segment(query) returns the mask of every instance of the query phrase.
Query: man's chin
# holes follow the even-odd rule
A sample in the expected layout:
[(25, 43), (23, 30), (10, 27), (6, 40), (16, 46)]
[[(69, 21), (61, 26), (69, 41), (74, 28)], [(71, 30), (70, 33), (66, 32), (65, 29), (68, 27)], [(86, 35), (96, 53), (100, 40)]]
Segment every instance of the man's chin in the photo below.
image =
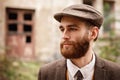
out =
[(70, 52), (73, 48), (73, 46), (71, 45), (65, 45), (61, 48), (66, 52)]
[(71, 50), (65, 50), (67, 51), (63, 50), (65, 51), (61, 51), (62, 56), (66, 58), (67, 59), (78, 59), (86, 55), (84, 54), (86, 53), (78, 53)]
[(78, 55), (76, 55), (70, 52), (62, 52), (62, 56), (67, 59), (76, 59), (81, 57)]

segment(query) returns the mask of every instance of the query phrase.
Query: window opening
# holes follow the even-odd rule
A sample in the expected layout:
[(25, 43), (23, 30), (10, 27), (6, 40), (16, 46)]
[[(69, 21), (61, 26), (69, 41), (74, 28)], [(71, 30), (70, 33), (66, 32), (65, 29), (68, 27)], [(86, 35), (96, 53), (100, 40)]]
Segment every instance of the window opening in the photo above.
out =
[(28, 13), (25, 13), (24, 16), (24, 20), (32, 20), (32, 14)]
[(8, 31), (13, 31), (17, 32), (17, 24), (9, 24), (8, 27)]
[(83, 0), (83, 3), (89, 5), (93, 6), (91, 5), (93, 5), (93, 1), (95, 0)]
[(24, 24), (24, 32), (31, 32), (32, 30), (32, 26), (30, 25), (28, 25)]
[(13, 20), (17, 20), (17, 13), (16, 13), (10, 12), (12, 13), (9, 13), (8, 17), (9, 15), (9, 19)]
[(26, 36), (26, 43), (30, 43), (31, 41), (31, 36)]

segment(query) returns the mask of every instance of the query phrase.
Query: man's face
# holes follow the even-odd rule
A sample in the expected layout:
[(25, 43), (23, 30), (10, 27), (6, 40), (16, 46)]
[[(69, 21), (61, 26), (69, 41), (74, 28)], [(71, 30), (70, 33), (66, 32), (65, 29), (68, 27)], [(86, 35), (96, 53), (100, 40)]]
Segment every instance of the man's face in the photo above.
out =
[(66, 58), (73, 59), (80, 58), (84, 56), (87, 52), (89, 48), (89, 42), (90, 42), (88, 38), (88, 29), (85, 24), (85, 22), (81, 21), (77, 18), (71, 17), (66, 17), (68, 16), (64, 17), (63, 17), (60, 24), (60, 27), (59, 27), (61, 31), (62, 35), (62, 37), (60, 45), (61, 54)]

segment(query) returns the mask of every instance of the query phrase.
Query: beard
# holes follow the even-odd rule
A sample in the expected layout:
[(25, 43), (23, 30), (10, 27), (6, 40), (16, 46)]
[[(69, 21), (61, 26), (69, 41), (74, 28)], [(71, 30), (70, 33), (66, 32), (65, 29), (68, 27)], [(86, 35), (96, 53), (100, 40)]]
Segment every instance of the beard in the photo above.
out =
[(84, 56), (85, 56), (85, 55), (87, 52), (89, 48), (89, 44), (90, 46), (89, 41), (89, 40), (84, 37), (84, 38), (75, 42), (76, 41), (67, 41), (61, 42), (60, 47), (61, 53), (65, 58), (70, 59), (75, 59), (80, 58)]

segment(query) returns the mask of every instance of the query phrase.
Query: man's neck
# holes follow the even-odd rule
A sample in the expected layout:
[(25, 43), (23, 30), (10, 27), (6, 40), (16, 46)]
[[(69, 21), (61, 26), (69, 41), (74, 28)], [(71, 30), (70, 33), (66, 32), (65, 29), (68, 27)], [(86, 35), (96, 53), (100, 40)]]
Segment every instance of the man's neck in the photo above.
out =
[(90, 51), (89, 49), (85, 56), (82, 57), (77, 59), (71, 59), (72, 63), (79, 67), (79, 68), (83, 67), (91, 62), (93, 54), (92, 48)]

